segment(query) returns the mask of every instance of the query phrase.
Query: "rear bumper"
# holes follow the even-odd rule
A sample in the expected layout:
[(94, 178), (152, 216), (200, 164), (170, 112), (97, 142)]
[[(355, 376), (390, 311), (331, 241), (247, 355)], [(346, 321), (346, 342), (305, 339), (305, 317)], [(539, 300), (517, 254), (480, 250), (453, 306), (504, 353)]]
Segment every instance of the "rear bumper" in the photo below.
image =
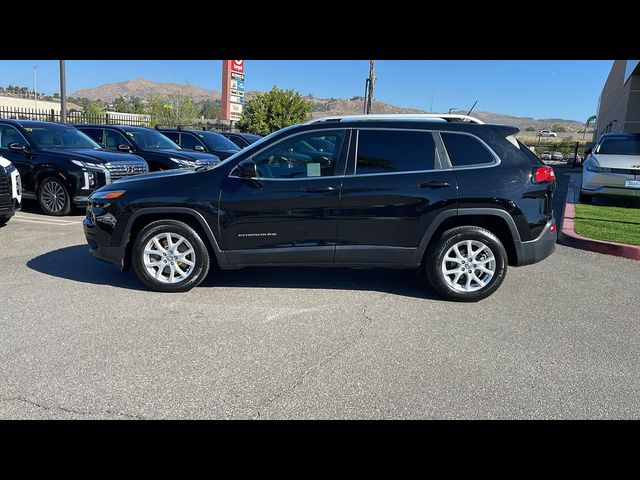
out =
[(620, 187), (601, 186), (594, 189), (586, 189), (582, 188), (580, 192), (584, 195), (595, 196), (604, 196), (627, 197), (631, 197), (640, 198), (640, 189)]
[(90, 254), (95, 258), (115, 265), (122, 271), (124, 267), (124, 255), (125, 251), (124, 247), (116, 246), (110, 246), (110, 236), (103, 230), (98, 228), (86, 217), (83, 222), (83, 229), (89, 248)]
[(625, 186), (626, 180), (638, 180), (635, 175), (619, 173), (593, 172), (584, 169), (582, 174), (581, 193), (592, 196), (599, 195), (630, 197), (640, 197), (640, 189), (636, 188), (630, 188)]
[[(521, 242), (521, 257), (518, 263), (519, 266), (536, 263), (548, 257), (554, 252), (557, 239), (557, 230), (554, 222), (552, 219), (545, 227), (539, 237), (534, 240), (525, 242)], [(554, 230), (552, 233), (551, 228), (553, 224)]]

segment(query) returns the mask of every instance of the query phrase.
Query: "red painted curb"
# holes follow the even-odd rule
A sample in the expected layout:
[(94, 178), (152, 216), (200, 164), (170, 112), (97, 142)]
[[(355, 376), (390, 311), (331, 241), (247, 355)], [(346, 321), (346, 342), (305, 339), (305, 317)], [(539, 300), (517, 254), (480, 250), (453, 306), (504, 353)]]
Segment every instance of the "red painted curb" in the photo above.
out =
[(619, 256), (636, 260), (640, 260), (640, 246), (637, 246), (593, 239), (579, 235), (575, 231), (575, 195), (574, 176), (571, 176), (568, 187), (567, 195), (562, 217), (562, 227), (558, 233), (558, 239), (561, 244), (577, 248), (593, 251), (604, 254)]

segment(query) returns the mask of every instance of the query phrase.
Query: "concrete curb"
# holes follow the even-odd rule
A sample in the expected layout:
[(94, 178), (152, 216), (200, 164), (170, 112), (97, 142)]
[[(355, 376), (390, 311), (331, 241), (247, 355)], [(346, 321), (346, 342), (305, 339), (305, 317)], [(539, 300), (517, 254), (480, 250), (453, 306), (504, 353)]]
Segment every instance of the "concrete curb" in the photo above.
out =
[(594, 251), (599, 253), (619, 256), (640, 261), (640, 246), (637, 246), (593, 239), (579, 235), (575, 231), (575, 205), (577, 196), (575, 185), (575, 181), (576, 175), (571, 175), (569, 181), (566, 200), (562, 216), (562, 227), (558, 233), (558, 239), (561, 244), (576, 248)]

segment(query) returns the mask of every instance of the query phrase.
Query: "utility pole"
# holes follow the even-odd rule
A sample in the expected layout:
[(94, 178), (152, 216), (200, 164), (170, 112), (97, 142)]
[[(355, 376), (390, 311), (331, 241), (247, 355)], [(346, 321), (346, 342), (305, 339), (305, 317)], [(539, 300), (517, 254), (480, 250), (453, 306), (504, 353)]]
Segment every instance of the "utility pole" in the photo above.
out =
[(367, 101), (366, 114), (370, 114), (372, 109), (372, 103), (373, 95), (375, 84), (376, 77), (375, 76), (375, 60), (370, 60), (370, 69), (368, 87), (368, 96)]
[(35, 107), (36, 111), (38, 107), (37, 102), (38, 98), (37, 100), (37, 70), (38, 66), (36, 65), (33, 67), (34, 71), (34, 93)]
[(66, 112), (66, 86), (65, 67), (65, 63), (64, 59), (59, 61), (60, 67), (60, 85), (61, 107), (61, 122), (65, 124), (67, 119)]

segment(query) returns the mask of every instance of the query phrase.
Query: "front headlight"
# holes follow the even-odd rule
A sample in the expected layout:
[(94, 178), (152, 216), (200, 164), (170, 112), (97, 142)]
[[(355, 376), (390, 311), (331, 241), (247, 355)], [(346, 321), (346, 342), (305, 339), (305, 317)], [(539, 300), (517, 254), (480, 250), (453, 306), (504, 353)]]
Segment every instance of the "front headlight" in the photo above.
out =
[(118, 198), (126, 192), (123, 190), (112, 190), (110, 191), (99, 191), (95, 192), (91, 195), (89, 199), (90, 201), (99, 200), (104, 200), (109, 201)]
[(584, 163), (584, 166), (588, 171), (592, 172), (609, 173), (611, 172), (611, 168), (605, 168), (601, 167), (595, 159), (591, 158), (590, 158)]
[(101, 171), (106, 169), (105, 165), (99, 164), (98, 164), (76, 160), (71, 160), (74, 164), (84, 168), (93, 169), (95, 169)]
[(189, 160), (176, 158), (174, 157), (170, 157), (169, 159), (174, 162), (182, 166), (189, 167), (194, 167), (196, 166), (196, 162)]

